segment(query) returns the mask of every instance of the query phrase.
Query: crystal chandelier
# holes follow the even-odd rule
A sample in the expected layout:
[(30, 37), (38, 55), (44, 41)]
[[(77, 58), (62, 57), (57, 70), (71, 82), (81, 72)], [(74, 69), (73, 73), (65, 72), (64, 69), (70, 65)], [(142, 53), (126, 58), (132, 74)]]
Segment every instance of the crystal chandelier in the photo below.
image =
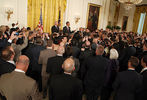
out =
[(126, 6), (124, 6), (126, 10), (130, 10), (132, 7), (132, 5), (134, 5), (138, 4), (142, 2), (142, 0), (118, 0), (119, 2), (124, 4)]
[(129, 4), (130, 5), (134, 4), (138, 4), (142, 2), (142, 0), (119, 0), (120, 3)]

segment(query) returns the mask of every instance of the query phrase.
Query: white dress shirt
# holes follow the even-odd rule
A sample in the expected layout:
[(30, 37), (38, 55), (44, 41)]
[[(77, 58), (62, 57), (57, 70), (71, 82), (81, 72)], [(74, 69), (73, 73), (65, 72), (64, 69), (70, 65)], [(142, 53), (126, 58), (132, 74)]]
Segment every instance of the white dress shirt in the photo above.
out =
[(60, 57), (64, 56), (61, 54), (57, 54), (57, 56), (62, 56)]
[(8, 61), (6, 62), (8, 62), (14, 65), (15, 65), (15, 62), (10, 60)]
[(134, 71), (136, 69), (132, 68), (128, 68), (128, 70), (130, 70)]
[(15, 69), (14, 71), (18, 72), (25, 73), (25, 72), (19, 69)]
[(147, 67), (145, 67), (145, 69), (144, 67), (140, 73), (142, 73), (147, 70)]

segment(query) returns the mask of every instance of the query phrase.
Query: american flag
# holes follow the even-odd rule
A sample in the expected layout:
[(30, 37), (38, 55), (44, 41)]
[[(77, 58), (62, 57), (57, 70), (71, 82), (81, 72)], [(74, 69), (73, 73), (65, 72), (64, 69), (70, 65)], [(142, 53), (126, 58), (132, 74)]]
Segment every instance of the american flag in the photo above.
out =
[(43, 33), (43, 26), (42, 13), (42, 6), (41, 8), (40, 11), (41, 9), (40, 14), (39, 25), (38, 26), (41, 33)]

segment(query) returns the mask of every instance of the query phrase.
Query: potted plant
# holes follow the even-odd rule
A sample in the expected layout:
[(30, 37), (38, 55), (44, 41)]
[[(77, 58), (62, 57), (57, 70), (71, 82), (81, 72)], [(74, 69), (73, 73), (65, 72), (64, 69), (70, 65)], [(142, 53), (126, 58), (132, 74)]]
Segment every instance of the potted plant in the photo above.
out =
[(108, 24), (106, 28), (112, 30), (112, 27), (109, 25)]

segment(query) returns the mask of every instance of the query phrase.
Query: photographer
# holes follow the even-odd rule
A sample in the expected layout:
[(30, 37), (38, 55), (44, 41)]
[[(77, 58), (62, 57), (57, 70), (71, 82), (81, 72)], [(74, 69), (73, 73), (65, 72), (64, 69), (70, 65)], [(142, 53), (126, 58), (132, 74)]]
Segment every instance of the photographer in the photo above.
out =
[[(16, 54), (14, 58), (14, 60), (15, 62), (17, 58), (21, 55), (21, 51), (28, 45), (28, 40), (26, 35), (24, 35), (26, 34), (21, 32), (19, 33), (16, 32), (15, 34), (16, 38), (14, 39), (13, 40), (11, 45), (14, 50), (15, 54)], [(23, 37), (23, 43), (21, 44), (16, 44), (18, 39)]]

